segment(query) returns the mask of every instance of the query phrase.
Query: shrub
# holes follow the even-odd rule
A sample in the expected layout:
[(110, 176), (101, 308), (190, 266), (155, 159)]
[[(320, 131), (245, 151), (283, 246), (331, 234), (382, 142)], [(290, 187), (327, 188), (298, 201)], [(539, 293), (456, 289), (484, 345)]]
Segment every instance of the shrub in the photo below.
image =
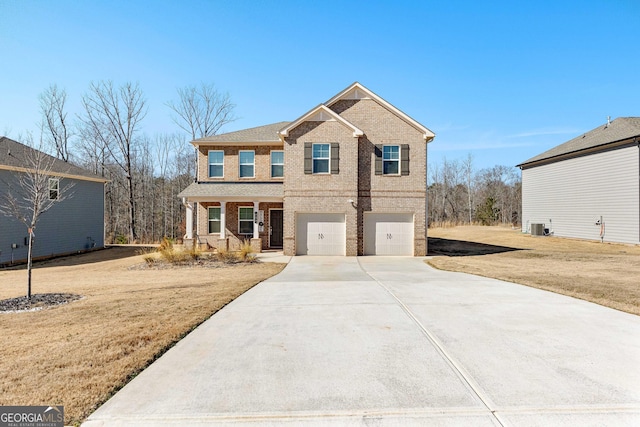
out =
[(172, 250), (173, 248), (173, 241), (170, 239), (166, 237), (164, 237), (161, 242), (159, 247), (159, 251), (168, 250)]
[(249, 262), (255, 260), (256, 256), (253, 253), (253, 249), (249, 240), (244, 240), (242, 244), (238, 253), (238, 259), (243, 262)]
[(202, 251), (196, 246), (198, 245), (193, 245), (191, 248), (186, 251), (187, 255), (192, 259), (194, 260), (198, 260), (202, 258)]
[(238, 262), (238, 260), (235, 254), (225, 249), (221, 248), (219, 248), (216, 253), (216, 259), (221, 262), (229, 264)]

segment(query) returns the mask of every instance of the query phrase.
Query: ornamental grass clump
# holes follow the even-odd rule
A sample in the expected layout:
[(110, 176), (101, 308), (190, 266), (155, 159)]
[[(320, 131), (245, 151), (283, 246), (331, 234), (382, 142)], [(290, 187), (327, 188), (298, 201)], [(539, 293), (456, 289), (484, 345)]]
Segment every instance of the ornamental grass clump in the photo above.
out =
[(244, 240), (237, 255), (239, 261), (244, 262), (252, 262), (256, 260), (256, 255), (253, 253), (253, 249), (249, 240)]

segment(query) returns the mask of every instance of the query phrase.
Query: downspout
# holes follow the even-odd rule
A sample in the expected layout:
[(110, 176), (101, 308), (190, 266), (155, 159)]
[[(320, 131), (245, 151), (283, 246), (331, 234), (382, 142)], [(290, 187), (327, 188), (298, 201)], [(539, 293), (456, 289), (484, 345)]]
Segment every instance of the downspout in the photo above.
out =
[(638, 181), (639, 185), (638, 196), (638, 209), (639, 207), (638, 216), (638, 228), (639, 226), (638, 235), (638, 243), (640, 243), (640, 142), (636, 136), (633, 141), (636, 142), (638, 149)]
[(429, 214), (429, 210), (428, 201), (429, 197), (428, 192), (428, 145), (429, 141), (425, 139), (425, 214), (425, 220), (424, 218), (425, 224), (425, 256), (428, 256), (429, 250), (428, 234)]

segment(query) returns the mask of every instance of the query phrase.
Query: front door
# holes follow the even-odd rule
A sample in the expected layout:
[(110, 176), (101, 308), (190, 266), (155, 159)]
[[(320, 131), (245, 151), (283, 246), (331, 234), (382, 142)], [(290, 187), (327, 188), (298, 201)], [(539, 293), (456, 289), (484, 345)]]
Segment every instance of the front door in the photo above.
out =
[(270, 247), (277, 248), (281, 248), (283, 245), (283, 210), (270, 210)]

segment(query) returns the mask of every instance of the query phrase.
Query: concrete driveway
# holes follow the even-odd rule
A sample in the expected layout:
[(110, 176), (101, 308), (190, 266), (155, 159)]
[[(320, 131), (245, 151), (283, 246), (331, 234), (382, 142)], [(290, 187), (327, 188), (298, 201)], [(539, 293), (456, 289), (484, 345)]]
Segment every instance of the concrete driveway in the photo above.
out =
[(431, 269), (420, 258), (363, 257), (294, 257), (283, 272), (248, 291), (186, 337), (89, 417), (84, 426), (267, 425), (323, 425), (538, 426), (640, 425), (640, 317), (620, 312), (576, 299), (492, 279)]

